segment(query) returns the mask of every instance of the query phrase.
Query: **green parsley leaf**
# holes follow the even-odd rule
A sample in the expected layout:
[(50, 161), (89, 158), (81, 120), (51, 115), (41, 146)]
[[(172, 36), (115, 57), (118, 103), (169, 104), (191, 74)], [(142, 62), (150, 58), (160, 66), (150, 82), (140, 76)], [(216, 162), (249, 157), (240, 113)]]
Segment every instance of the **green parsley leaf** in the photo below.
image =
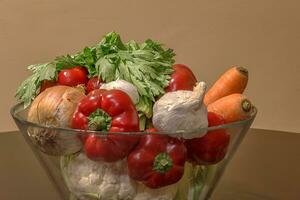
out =
[(168, 84), (170, 79), (170, 75), (173, 71), (171, 66), (174, 62), (174, 52), (170, 49), (164, 50), (161, 44), (149, 39), (140, 45), (134, 41), (129, 41), (128, 43), (124, 44), (118, 34), (113, 32), (106, 35), (96, 48), (100, 57), (95, 66), (97, 75), (107, 82), (119, 79), (122, 79), (132, 83), (136, 86), (140, 96), (140, 100), (136, 106), (138, 111), (143, 112), (149, 119), (152, 115), (153, 102), (155, 102), (155, 97), (164, 94), (164, 89)]
[(16, 93), (17, 98), (24, 102), (25, 107), (29, 105), (39, 92), (40, 87), (42, 80), (56, 80), (58, 72), (64, 69), (71, 68), (75, 66), (82, 66), (87, 68), (90, 77), (97, 76), (103, 80), (109, 82), (120, 79), (128, 81), (136, 86), (141, 99), (136, 106), (138, 111), (148, 118), (152, 117), (152, 108), (156, 98), (164, 94), (164, 88), (168, 85), (170, 78), (170, 74), (174, 71), (171, 67), (174, 62), (173, 58), (175, 55), (172, 49), (164, 49), (162, 44), (152, 40), (148, 39), (144, 42), (140, 44), (132, 40), (127, 43), (123, 43), (119, 34), (112, 32), (104, 36), (101, 42), (94, 46), (85, 48), (80, 52), (74, 55), (69, 55), (57, 57), (53, 62), (42, 64), (32, 65), (28, 67), (33, 74), (24, 81), (18, 89)]
[(144, 113), (147, 118), (149, 118), (153, 115), (152, 114), (153, 101), (148, 98), (145, 96), (141, 96), (139, 101), (136, 105), (136, 109), (140, 112)]
[(80, 66), (85, 62), (80, 62), (75, 60), (74, 56), (66, 55), (67, 56), (62, 56), (58, 57), (55, 59), (56, 63), (57, 71), (59, 71), (63, 69), (71, 68), (75, 66)]
[(44, 80), (55, 80), (57, 75), (55, 63), (45, 63), (44, 64), (40, 64), (30, 65), (28, 68), (33, 74), (25, 80), (17, 90), (15, 96), (23, 102), (24, 102), (24, 107), (28, 107), (31, 103), (34, 98), (38, 95), (41, 83)]
[(59, 71), (63, 69), (71, 68), (75, 66), (82, 66), (87, 68), (88, 72), (90, 77), (94, 76), (96, 72), (95, 67), (95, 63), (97, 62), (98, 58), (96, 54), (96, 48), (94, 47), (85, 47), (82, 52), (79, 52), (79, 53), (72, 56), (71, 55), (61, 56), (56, 58), (55, 61), (57, 69), (57, 71)]
[(96, 65), (96, 70), (98, 74), (98, 76), (102, 78), (105, 82), (110, 82), (114, 80), (114, 76), (116, 68), (116, 67), (113, 61), (111, 60), (110, 60), (109, 56), (106, 56), (101, 58), (96, 62), (95, 67)]

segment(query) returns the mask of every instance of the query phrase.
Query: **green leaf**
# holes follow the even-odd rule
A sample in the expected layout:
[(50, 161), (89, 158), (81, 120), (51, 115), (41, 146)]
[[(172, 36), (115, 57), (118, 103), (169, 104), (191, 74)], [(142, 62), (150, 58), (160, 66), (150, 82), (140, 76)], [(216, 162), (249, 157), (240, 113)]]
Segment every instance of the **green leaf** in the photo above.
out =
[(127, 45), (126, 44), (128, 50), (131, 51), (137, 50), (141, 48), (140, 47), (138, 43), (133, 40), (132, 40), (128, 42)]
[(139, 112), (138, 116), (139, 114), (139, 127), (141, 131), (145, 130), (146, 128), (147, 119), (144, 113), (140, 112)]
[(71, 68), (77, 66), (79, 66), (86, 67), (88, 71), (90, 77), (94, 76), (96, 73), (95, 64), (98, 59), (97, 55), (96, 54), (96, 48), (92, 47), (85, 47), (82, 52), (79, 52), (79, 53), (72, 56), (71, 55), (61, 56), (56, 58), (55, 61), (57, 69), (57, 71), (61, 71), (63, 69)]
[(152, 107), (156, 97), (164, 94), (164, 89), (168, 84), (170, 79), (170, 75), (173, 71), (171, 66), (174, 62), (173, 56), (175, 55), (171, 49), (164, 50), (161, 44), (152, 40), (148, 39), (144, 43), (140, 44), (134, 41), (129, 41), (126, 45), (122, 42), (120, 37), (117, 33), (113, 32), (106, 35), (104, 38), (96, 48), (98, 52), (97, 55), (100, 57), (96, 64), (96, 74), (104, 80), (109, 81), (120, 79), (123, 79), (130, 82), (136, 86), (140, 96), (140, 101), (136, 106), (138, 111), (143, 112), (149, 119), (152, 115)]
[(141, 96), (139, 101), (136, 105), (136, 109), (141, 112), (144, 113), (147, 118), (150, 118), (151, 117), (153, 112), (152, 108), (153, 106), (153, 102), (149, 99), (144, 96)]
[(98, 51), (100, 51), (102, 55), (107, 55), (109, 54), (118, 52), (120, 50), (126, 50), (126, 46), (124, 44), (121, 40), (120, 35), (115, 32), (111, 32), (104, 36), (104, 37), (100, 43), (100, 44), (98, 47)]
[(23, 102), (24, 102), (24, 106), (25, 108), (29, 106), (34, 98), (38, 95), (41, 83), (44, 80), (55, 80), (57, 75), (56, 70), (55, 64), (53, 63), (44, 63), (46, 64), (41, 64), (31, 65), (27, 68), (34, 73), (24, 81), (23, 82), (17, 90), (15, 96), (17, 98)]
[(98, 76), (102, 78), (102, 80), (107, 81), (105, 82), (110, 82), (114, 80), (115, 76), (115, 72), (116, 68), (115, 64), (106, 57), (102, 57), (104, 58), (100, 58), (95, 65), (96, 66), (96, 70), (98, 74)]
[(76, 59), (72, 56), (68, 55), (64, 56), (57, 57), (55, 60), (57, 69), (57, 71), (61, 71), (63, 69), (71, 68), (75, 66), (80, 66), (84, 65), (84, 63), (82, 60), (81, 62), (78, 60), (74, 60)]
[(46, 80), (51, 80), (55, 79), (57, 74), (56, 73), (56, 69), (54, 65), (53, 64), (49, 64), (45, 66), (41, 69), (40, 70), (38, 73), (39, 75), (39, 81)]
[(210, 185), (215, 181), (216, 173), (218, 169), (218, 165), (214, 165), (202, 166), (196, 165), (198, 166), (194, 166), (193, 172), (193, 176), (191, 179), (191, 183), (190, 187), (191, 191), (191, 199), (194, 200), (198, 200), (202, 193), (205, 186), (206, 185)]
[(86, 47), (83, 51), (84, 59), (86, 63), (86, 65), (90, 66), (94, 65), (95, 61), (93, 51), (91, 48)]
[(193, 200), (196, 200), (200, 196), (202, 191), (205, 184), (207, 174), (207, 170), (205, 166), (196, 166), (194, 170), (194, 176), (192, 180), (191, 181), (191, 187), (193, 190)]
[(56, 80), (57, 73), (63, 69), (70, 68), (77, 66), (82, 66), (87, 68), (90, 77), (97, 76), (107, 82), (122, 79), (128, 81), (136, 86), (141, 99), (136, 106), (138, 111), (144, 113), (149, 119), (152, 115), (152, 106), (156, 98), (164, 94), (164, 89), (168, 84), (170, 79), (170, 75), (173, 71), (171, 67), (174, 62), (174, 52), (170, 49), (164, 49), (162, 44), (149, 39), (140, 44), (132, 40), (127, 43), (123, 43), (119, 34), (112, 32), (105, 35), (99, 44), (91, 47), (86, 47), (80, 52), (74, 55), (69, 55), (57, 57), (53, 62), (45, 64), (35, 65), (29, 67), (33, 74), (23, 82), (17, 91), (16, 96), (28, 106), (39, 92), (40, 85), (42, 80)]

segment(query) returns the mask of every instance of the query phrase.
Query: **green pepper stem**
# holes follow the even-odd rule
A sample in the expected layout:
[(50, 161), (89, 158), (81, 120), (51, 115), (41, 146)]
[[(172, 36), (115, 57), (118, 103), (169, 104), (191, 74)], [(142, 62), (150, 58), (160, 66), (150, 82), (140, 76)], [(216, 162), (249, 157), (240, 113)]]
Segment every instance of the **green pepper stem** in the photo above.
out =
[(170, 170), (173, 166), (173, 163), (171, 157), (165, 152), (158, 154), (154, 159), (153, 166), (153, 170), (154, 170), (160, 173), (165, 173)]
[(94, 112), (89, 115), (88, 120), (88, 126), (89, 130), (98, 131), (107, 131), (110, 129), (111, 125), (112, 118), (104, 111), (101, 109), (96, 109)]

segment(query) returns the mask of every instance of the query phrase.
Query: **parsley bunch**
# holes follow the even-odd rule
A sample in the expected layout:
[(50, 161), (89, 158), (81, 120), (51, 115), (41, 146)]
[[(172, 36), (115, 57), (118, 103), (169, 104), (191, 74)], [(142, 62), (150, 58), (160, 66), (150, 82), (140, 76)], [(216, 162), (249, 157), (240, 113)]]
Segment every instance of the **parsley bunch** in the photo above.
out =
[(42, 80), (52, 80), (56, 79), (57, 76), (56, 67), (54, 63), (46, 63), (44, 64), (36, 64), (28, 66), (28, 68), (32, 73), (32, 75), (26, 79), (22, 83), (19, 87), (16, 92), (16, 98), (24, 102), (24, 106), (25, 108), (29, 106), (34, 98), (36, 97), (39, 92)]
[(102, 41), (98, 44), (92, 47), (86, 47), (80, 52), (74, 55), (69, 55), (58, 57), (52, 62), (44, 64), (33, 65), (28, 68), (34, 73), (23, 82), (17, 91), (16, 97), (24, 102), (25, 107), (29, 105), (39, 92), (40, 85), (43, 80), (56, 80), (58, 72), (63, 69), (70, 68), (76, 66), (83, 66), (87, 68), (90, 77), (97, 76), (106, 82), (122, 79), (128, 81), (136, 86), (140, 96), (140, 100), (136, 106), (140, 114), (150, 118), (152, 115), (152, 107), (156, 97), (164, 94), (164, 89), (168, 84), (170, 79), (170, 75), (173, 71), (171, 66), (174, 62), (174, 52), (170, 49), (165, 50), (160, 43), (149, 39), (140, 44), (134, 41), (130, 41), (127, 43), (123, 43), (119, 34), (112, 32), (103, 37)]

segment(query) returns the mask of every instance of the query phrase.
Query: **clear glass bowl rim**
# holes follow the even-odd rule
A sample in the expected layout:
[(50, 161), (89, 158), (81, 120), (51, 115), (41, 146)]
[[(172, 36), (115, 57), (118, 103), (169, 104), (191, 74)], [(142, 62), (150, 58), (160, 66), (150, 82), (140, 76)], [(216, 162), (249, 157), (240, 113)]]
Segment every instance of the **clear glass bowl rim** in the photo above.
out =
[[(10, 112), (14, 120), (18, 122), (27, 126), (35, 127), (37, 128), (50, 129), (53, 131), (63, 131), (72, 133), (77, 134), (86, 134), (86, 133), (98, 135), (100, 136), (107, 135), (108, 132), (98, 131), (84, 130), (80, 129), (76, 129), (61, 127), (49, 126), (35, 123), (28, 121), (17, 114), (21, 111), (21, 109), (25, 110), (24, 109), (23, 103), (16, 103), (10, 110)], [(205, 132), (214, 130), (219, 129), (225, 129), (239, 127), (249, 123), (256, 117), (257, 111), (257, 107), (253, 106), (252, 112), (249, 118), (242, 120), (217, 126), (213, 126), (205, 128), (192, 129), (186, 130), (166, 131), (159, 131), (154, 133), (156, 134), (171, 135), (173, 136), (177, 134), (179, 136), (183, 134), (186, 134), (198, 132)], [(123, 134), (127, 135), (138, 134), (143, 133), (144, 134), (147, 132), (138, 131), (140, 132), (114, 132), (114, 134)], [(20, 109), (19, 111), (17, 110)]]

